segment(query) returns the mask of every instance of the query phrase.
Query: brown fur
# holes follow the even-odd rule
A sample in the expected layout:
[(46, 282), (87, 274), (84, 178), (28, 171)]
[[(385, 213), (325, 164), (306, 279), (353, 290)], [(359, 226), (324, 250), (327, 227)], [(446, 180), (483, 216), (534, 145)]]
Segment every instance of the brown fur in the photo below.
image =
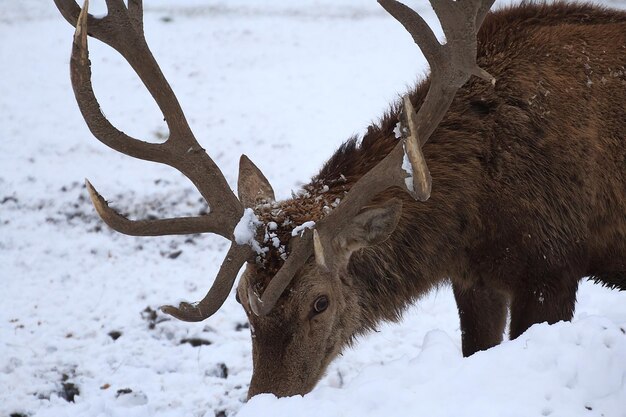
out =
[[(372, 204), (382, 206), (393, 196), (404, 201), (399, 225), (384, 243), (372, 246), (364, 244), (354, 251), (338, 245), (330, 249), (345, 253), (345, 262), (340, 269), (324, 273), (310, 259), (268, 317), (248, 316), (254, 329), (254, 374), (249, 395), (269, 391), (281, 396), (308, 392), (320, 378), (329, 362), (356, 336), (375, 328), (380, 321), (398, 319), (405, 307), (435, 286), (451, 281), (459, 309), (465, 356), (500, 343), (508, 305), (511, 311), (510, 337), (517, 337), (534, 323), (572, 319), (579, 279), (588, 276), (613, 287), (626, 288), (626, 13), (588, 5), (526, 3), (489, 14), (479, 34), (478, 64), (498, 79), (495, 87), (475, 78), (460, 89), (446, 116), (423, 150), (433, 178), (432, 196), (427, 203), (416, 202), (399, 190), (388, 190)], [(256, 210), (265, 223), (276, 220), (281, 243), (288, 242), (293, 225), (322, 218), (328, 207), (397, 144), (393, 132), (400, 113), (396, 104), (378, 124), (369, 128), (361, 143), (354, 138), (343, 144), (306, 188), (308, 194)], [(260, 292), (283, 262), (279, 252), (271, 251), (261, 265), (249, 265), (238, 289), (241, 300), (246, 298), (249, 283)], [(311, 304), (322, 293), (330, 296), (330, 308), (320, 315), (311, 315)], [(416, 108), (421, 105), (428, 87), (428, 78), (410, 93)]]

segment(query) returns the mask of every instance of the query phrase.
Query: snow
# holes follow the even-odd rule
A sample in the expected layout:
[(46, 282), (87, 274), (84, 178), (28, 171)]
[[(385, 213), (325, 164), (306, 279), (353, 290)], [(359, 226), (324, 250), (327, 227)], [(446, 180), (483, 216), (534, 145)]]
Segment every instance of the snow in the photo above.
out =
[(234, 230), (234, 235), (236, 243), (240, 245), (248, 245), (254, 249), (259, 254), (263, 253), (262, 248), (256, 240), (256, 229), (261, 223), (255, 214), (253, 209), (249, 208), (246, 208), (240, 220)]
[(301, 236), (303, 235), (305, 230), (308, 229), (312, 229), (316, 226), (314, 221), (308, 221), (298, 226), (293, 229), (291, 234), (294, 238), (295, 237), (299, 235)]
[(403, 137), (402, 126), (401, 121), (397, 122), (394, 128), (393, 132), (396, 139), (400, 139)]
[(407, 176), (405, 179), (405, 184), (408, 190), (412, 192), (414, 191), (413, 176), (414, 174), (412, 166), (406, 150), (406, 145), (403, 146), (404, 150), (402, 168), (407, 174)]
[[(92, 137), (78, 111), (69, 82), (68, 66), (72, 31), (49, 0), (0, 1), (0, 92), (0, 416), (19, 414), (38, 417), (251, 416), (481, 416), (626, 416), (626, 295), (585, 282), (581, 285), (574, 322), (536, 325), (519, 338), (467, 359), (461, 358), (459, 324), (453, 297), (448, 287), (435, 291), (407, 311), (401, 324), (385, 324), (335, 361), (315, 390), (308, 396), (280, 399), (265, 395), (244, 403), (252, 368), (250, 334), (243, 311), (231, 295), (221, 310), (203, 323), (182, 323), (163, 315), (157, 307), (180, 299), (197, 300), (204, 296), (221, 264), (229, 242), (215, 235), (135, 238), (113, 233), (97, 218), (81, 179), (88, 176), (115, 207), (135, 218), (183, 216), (205, 213), (208, 208), (190, 182), (169, 167), (138, 161), (109, 150)], [(424, 70), (426, 64), (408, 35), (372, 1), (304, 0), (290, 3), (273, 0), (146, 0), (145, 28), (148, 41), (178, 97), (198, 140), (221, 168), (233, 189), (236, 184), (237, 162), (242, 152), (256, 160), (281, 199), (312, 176), (340, 143), (378, 118)], [(161, 141), (168, 133), (162, 115), (128, 65), (107, 47), (91, 41), (94, 86), (105, 114), (124, 132), (144, 140)], [(91, 1), (93, 13), (104, 13), (104, 1)], [(67, 401), (73, 387), (78, 390), (72, 402)], [(605, 3), (625, 8), (623, 0)]]
[(589, 415), (626, 416), (626, 390), (624, 386), (626, 371), (626, 338), (622, 330), (608, 319), (592, 317), (573, 323), (559, 323), (553, 326), (537, 325), (516, 340), (464, 359), (455, 340), (442, 330), (432, 330), (426, 334), (417, 355), (403, 357), (384, 364), (371, 364), (341, 389), (329, 387), (319, 389), (305, 397), (296, 397), (278, 401), (270, 395), (257, 396), (239, 413), (238, 417), (281, 416), (315, 417), (322, 415), (371, 417), (385, 415), (464, 416), (496, 417), (507, 416), (560, 416)]

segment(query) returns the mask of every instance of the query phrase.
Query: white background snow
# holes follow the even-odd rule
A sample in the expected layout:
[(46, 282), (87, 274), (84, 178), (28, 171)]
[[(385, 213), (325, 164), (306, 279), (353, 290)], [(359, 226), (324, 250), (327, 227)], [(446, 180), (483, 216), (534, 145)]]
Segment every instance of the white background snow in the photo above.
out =
[[(192, 215), (207, 209), (190, 183), (174, 170), (116, 154), (93, 139), (78, 111), (69, 82), (68, 66), (72, 30), (48, 0), (0, 0), (0, 417), (17, 416), (244, 416), (500, 416), (626, 417), (626, 295), (586, 283), (581, 286), (574, 322), (535, 326), (518, 339), (464, 360), (461, 356), (459, 322), (450, 289), (443, 288), (417, 303), (399, 324), (385, 325), (337, 359), (312, 394), (279, 400), (267, 394), (244, 404), (251, 371), (250, 337), (243, 312), (232, 296), (215, 316), (199, 325), (174, 321), (156, 311), (161, 304), (199, 300), (210, 287), (228, 244), (217, 236), (133, 238), (112, 232), (97, 219), (82, 183), (86, 176), (114, 206), (134, 217)], [(282, 199), (310, 178), (340, 143), (354, 133), (360, 133), (425, 71), (425, 62), (403, 28), (384, 13), (374, 0), (245, 1), (241, 0), (146, 0), (145, 29), (148, 41), (179, 98), (199, 141), (210, 152), (234, 188), (238, 158), (244, 152), (261, 167)], [(157, 141), (168, 134), (161, 115), (134, 74), (118, 55), (92, 40), (95, 86), (105, 113), (116, 125), (134, 136)], [(71, 396), (72, 383), (80, 392), (71, 403), (62, 397)], [(93, 10), (104, 14), (103, 1), (94, 1)], [(613, 1), (613, 7), (626, 7), (626, 1)]]

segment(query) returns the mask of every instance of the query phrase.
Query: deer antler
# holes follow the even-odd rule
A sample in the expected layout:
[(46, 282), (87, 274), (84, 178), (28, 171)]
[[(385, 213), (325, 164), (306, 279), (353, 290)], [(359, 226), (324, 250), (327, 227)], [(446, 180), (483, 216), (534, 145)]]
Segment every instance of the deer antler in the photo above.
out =
[[(106, 0), (108, 14), (101, 19), (88, 14), (88, 0), (81, 10), (74, 0), (54, 0), (56, 5), (66, 19), (76, 27), (71, 58), (71, 81), (80, 110), (93, 135), (104, 144), (115, 150), (133, 157), (165, 164), (175, 168), (189, 178), (209, 204), (210, 214), (205, 216), (154, 220), (129, 220), (112, 209), (88, 181), (87, 187), (96, 210), (108, 225), (119, 232), (136, 236), (151, 236), (211, 232), (230, 239), (233, 243), (211, 289), (202, 301), (194, 304), (182, 303), (179, 307), (165, 306), (162, 310), (182, 320), (199, 321), (207, 318), (223, 304), (243, 263), (252, 256), (252, 249), (246, 245), (238, 245), (234, 239), (233, 232), (244, 211), (243, 205), (233, 193), (219, 168), (195, 139), (177, 99), (146, 43), (143, 31), (143, 9), (141, 0), (129, 0), (127, 7), (123, 0)], [(158, 144), (145, 142), (131, 137), (114, 127), (102, 113), (91, 84), (91, 71), (87, 43), (87, 33), (115, 49), (128, 61), (157, 103), (164, 116), (170, 132), (169, 138), (163, 143)]]
[[(146, 44), (143, 31), (143, 9), (141, 0), (129, 0), (127, 7), (122, 0), (106, 0), (108, 15), (100, 19), (88, 14), (88, 0), (81, 9), (74, 0), (54, 0), (64, 17), (76, 27), (71, 60), (71, 78), (77, 102), (91, 132), (104, 144), (118, 151), (137, 158), (166, 164), (177, 169), (191, 180), (209, 204), (211, 211), (209, 216), (137, 221), (130, 220), (111, 209), (89, 182), (87, 186), (96, 210), (109, 226), (122, 233), (139, 236), (211, 232), (226, 237), (233, 242), (214, 284), (203, 300), (196, 304), (181, 303), (179, 307), (165, 306), (162, 310), (182, 320), (199, 321), (209, 317), (223, 304), (243, 263), (251, 257), (253, 252), (249, 246), (237, 244), (232, 232), (242, 217), (244, 207), (255, 201), (258, 193), (273, 193), (260, 172), (247, 158), (242, 158), (240, 170), (252, 172), (263, 181), (245, 185), (240, 201), (232, 192), (219, 168), (195, 139), (177, 99)], [(444, 45), (440, 44), (426, 23), (415, 11), (394, 0), (379, 0), (380, 4), (406, 28), (423, 51), (431, 67), (430, 89), (417, 115), (408, 97), (404, 98), (404, 119), (410, 133), (383, 160), (354, 184), (339, 206), (317, 224), (316, 247), (327, 246), (339, 230), (379, 193), (391, 187), (403, 188), (417, 200), (425, 201), (430, 197), (431, 180), (421, 149), (443, 118), (457, 91), (473, 75), (495, 82), (494, 78), (476, 65), (476, 34), (494, 0), (430, 0), (441, 22), (447, 41)], [(87, 43), (87, 31), (90, 35), (113, 47), (130, 63), (164, 114), (170, 133), (168, 140), (160, 144), (148, 143), (131, 137), (115, 128), (103, 115), (92, 88)], [(313, 253), (313, 233), (307, 232), (294, 241), (289, 258), (265, 290), (262, 297), (255, 297), (250, 290), (250, 305), (256, 314), (265, 315), (271, 310), (298, 270)], [(330, 251), (324, 255), (326, 265), (334, 264)]]
[[(419, 201), (426, 201), (430, 197), (431, 179), (421, 149), (438, 126), (450, 106), (457, 91), (474, 75), (494, 83), (495, 79), (476, 64), (477, 34), (488, 11), (495, 0), (429, 0), (439, 19), (447, 40), (446, 44), (440, 44), (430, 28), (418, 13), (396, 0), (377, 0), (381, 5), (407, 29), (424, 54), (431, 68), (430, 87), (424, 102), (416, 114), (409, 97), (404, 97), (404, 108), (403, 115), (410, 133), (383, 160), (356, 182), (337, 208), (316, 224), (318, 235), (316, 245), (329, 247), (331, 239), (375, 196), (391, 187), (401, 187)], [(250, 296), (250, 306), (257, 315), (267, 314), (273, 307), (300, 267), (311, 256), (313, 249), (312, 234), (308, 232), (294, 248), (284, 266), (270, 282), (262, 297)], [(325, 263), (332, 266), (332, 251), (325, 251)], [(408, 159), (410, 169), (404, 162)]]

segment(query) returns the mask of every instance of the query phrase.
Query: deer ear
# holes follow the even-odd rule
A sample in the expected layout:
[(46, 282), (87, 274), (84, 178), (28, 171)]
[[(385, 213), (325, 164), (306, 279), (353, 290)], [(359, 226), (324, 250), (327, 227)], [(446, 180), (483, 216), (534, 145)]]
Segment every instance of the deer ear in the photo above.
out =
[(361, 248), (376, 245), (383, 242), (388, 239), (399, 223), (402, 211), (402, 202), (398, 199), (392, 199), (383, 206), (379, 207), (365, 209), (351, 220), (349, 224), (339, 234), (335, 239), (335, 243), (343, 250), (349, 254)]
[(275, 201), (275, 197), (274, 192), (269, 182), (260, 170), (246, 155), (241, 155), (239, 166), (238, 189), (238, 197), (242, 204), (247, 208), (254, 207), (260, 201)]

